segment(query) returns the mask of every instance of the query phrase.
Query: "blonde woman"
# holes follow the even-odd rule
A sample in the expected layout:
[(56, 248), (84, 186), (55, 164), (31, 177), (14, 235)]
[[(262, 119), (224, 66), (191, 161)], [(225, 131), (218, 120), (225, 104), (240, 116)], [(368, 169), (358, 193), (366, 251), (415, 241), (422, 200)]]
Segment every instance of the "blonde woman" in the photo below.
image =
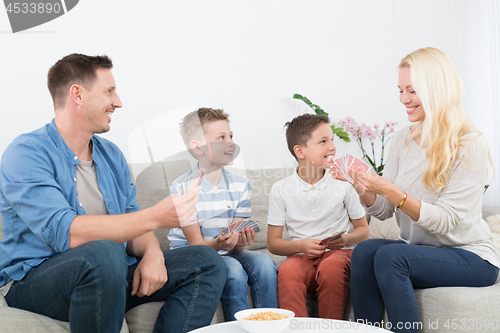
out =
[[(411, 325), (420, 321), (413, 288), (426, 288), (452, 286), (482, 287), (492, 285), (497, 280), (500, 263), (500, 253), (493, 243), (490, 231), (481, 214), (483, 192), (488, 169), (489, 151), (485, 138), (472, 125), (465, 115), (461, 103), (461, 81), (452, 63), (444, 53), (434, 48), (423, 48), (409, 54), (399, 63), (399, 79), (400, 101), (405, 105), (408, 118), (413, 125), (397, 132), (393, 138), (383, 178), (372, 173), (365, 174), (351, 170), (350, 174), (354, 180), (354, 186), (369, 213), (382, 220), (395, 215), (401, 230), (398, 240), (373, 239), (359, 243), (352, 254), (351, 289), (355, 319), (373, 323), (380, 323), (384, 304), (393, 330), (397, 332), (418, 332), (417, 325)], [(340, 178), (339, 174), (332, 169), (333, 178)]]

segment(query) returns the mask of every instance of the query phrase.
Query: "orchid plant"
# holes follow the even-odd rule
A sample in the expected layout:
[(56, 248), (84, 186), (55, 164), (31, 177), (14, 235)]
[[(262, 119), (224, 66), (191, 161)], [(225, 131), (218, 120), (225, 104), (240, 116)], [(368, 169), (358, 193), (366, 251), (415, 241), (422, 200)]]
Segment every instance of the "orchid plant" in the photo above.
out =
[[(352, 117), (347, 117), (339, 121), (339, 125), (343, 126), (347, 132), (350, 132), (353, 140), (356, 140), (362, 151), (363, 157), (365, 157), (378, 175), (382, 176), (384, 168), (384, 153), (385, 147), (391, 138), (390, 135), (394, 133), (394, 127), (398, 124), (395, 122), (385, 122), (384, 126), (380, 126), (377, 122), (373, 126), (373, 128), (363, 123), (357, 123)], [(380, 137), (381, 143), (381, 147), (380, 164), (377, 165), (375, 151), (375, 140)], [(372, 157), (369, 156), (363, 145), (363, 139), (368, 138), (371, 148)]]

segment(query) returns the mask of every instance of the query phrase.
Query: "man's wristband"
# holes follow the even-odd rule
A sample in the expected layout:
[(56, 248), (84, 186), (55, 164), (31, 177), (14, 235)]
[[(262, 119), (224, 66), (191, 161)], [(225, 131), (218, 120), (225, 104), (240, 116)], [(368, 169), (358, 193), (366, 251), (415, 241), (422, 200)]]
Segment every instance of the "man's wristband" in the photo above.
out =
[(407, 193), (405, 192), (403, 192), (404, 194), (402, 199), (398, 206), (395, 207), (395, 208), (396, 213), (403, 204), (406, 201), (407, 197)]

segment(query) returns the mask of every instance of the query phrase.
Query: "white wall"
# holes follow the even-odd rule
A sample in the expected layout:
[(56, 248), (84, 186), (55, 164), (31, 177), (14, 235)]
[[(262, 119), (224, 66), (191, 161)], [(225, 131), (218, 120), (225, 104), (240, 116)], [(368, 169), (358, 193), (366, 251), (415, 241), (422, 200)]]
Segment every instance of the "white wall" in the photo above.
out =
[[(468, 0), (252, 0), (117, 1), (84, 0), (64, 16), (29, 31), (11, 34), (6, 12), (0, 9), (0, 154), (18, 134), (40, 127), (53, 117), (52, 104), (46, 85), (46, 74), (49, 67), (62, 56), (75, 52), (110, 55), (115, 63), (114, 74), (124, 107), (114, 114), (111, 131), (103, 136), (115, 141), (129, 158), (128, 138), (131, 132), (142, 123), (171, 111), (190, 105), (224, 108), (231, 116), (231, 125), (247, 168), (275, 167), (294, 164), (293, 160), (286, 148), (283, 126), (287, 120), (310, 110), (302, 102), (291, 99), (294, 93), (303, 94), (330, 113), (332, 121), (349, 116), (369, 124), (386, 120), (399, 122), (397, 129), (408, 124), (404, 109), (398, 99), (396, 66), (402, 57), (415, 49), (426, 46), (439, 47), (451, 57), (464, 79), (467, 92), (465, 99), (470, 118), (488, 137), (496, 163), (497, 179), (485, 197), (485, 204), (500, 205), (498, 178), (498, 144), (491, 118), (499, 109), (493, 102), (491, 70), (491, 20), (489, 9), (493, 0), (480, 1)], [(348, 152), (359, 155), (359, 149), (355, 143), (337, 142), (339, 153)]]

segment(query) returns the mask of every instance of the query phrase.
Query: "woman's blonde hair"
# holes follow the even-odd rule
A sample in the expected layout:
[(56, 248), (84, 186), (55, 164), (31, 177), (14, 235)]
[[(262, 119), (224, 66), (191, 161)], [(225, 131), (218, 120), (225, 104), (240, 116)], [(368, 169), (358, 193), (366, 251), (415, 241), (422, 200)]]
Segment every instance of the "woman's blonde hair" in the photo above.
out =
[(428, 47), (414, 51), (402, 59), (398, 69), (410, 67), (410, 81), (413, 88), (420, 99), (425, 115), (425, 120), (416, 123), (415, 130), (407, 139), (419, 137), (422, 145), (427, 148), (426, 154), (428, 164), (423, 176), (423, 182), (430, 191), (436, 192), (442, 189), (446, 184), (453, 171), (454, 162), (461, 157), (457, 154), (464, 140), (463, 136), (470, 130), (478, 133), (477, 137), (482, 134), (473, 126), (465, 114), (462, 105), (462, 83), (458, 73), (451, 61), (443, 52), (435, 48)]

